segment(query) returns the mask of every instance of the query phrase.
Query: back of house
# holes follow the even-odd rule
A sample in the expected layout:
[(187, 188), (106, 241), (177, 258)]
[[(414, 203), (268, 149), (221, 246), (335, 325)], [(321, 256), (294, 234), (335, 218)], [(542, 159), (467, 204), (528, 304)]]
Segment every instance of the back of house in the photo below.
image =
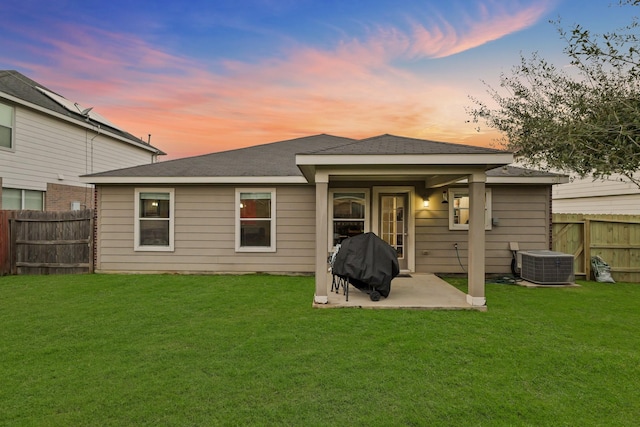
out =
[[(324, 299), (327, 258), (334, 246), (350, 236), (373, 231), (396, 250), (401, 271), (405, 273), (466, 273), (483, 288), (485, 273), (510, 273), (512, 259), (511, 242), (517, 242), (521, 250), (551, 249), (551, 187), (566, 180), (566, 176), (510, 167), (514, 155), (500, 150), (387, 135), (359, 140), (323, 134), (90, 175), (82, 179), (97, 186), (97, 272), (140, 272), (215, 273), (226, 272), (315, 273), (318, 300)], [(484, 299), (481, 289), (472, 299), (482, 306)]]

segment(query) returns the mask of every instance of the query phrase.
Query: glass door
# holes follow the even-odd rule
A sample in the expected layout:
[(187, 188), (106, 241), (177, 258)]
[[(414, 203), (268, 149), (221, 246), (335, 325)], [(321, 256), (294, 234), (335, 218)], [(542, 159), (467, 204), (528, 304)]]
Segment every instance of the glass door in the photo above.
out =
[(406, 250), (407, 238), (407, 194), (382, 194), (380, 197), (380, 238), (396, 249), (401, 270), (407, 270)]

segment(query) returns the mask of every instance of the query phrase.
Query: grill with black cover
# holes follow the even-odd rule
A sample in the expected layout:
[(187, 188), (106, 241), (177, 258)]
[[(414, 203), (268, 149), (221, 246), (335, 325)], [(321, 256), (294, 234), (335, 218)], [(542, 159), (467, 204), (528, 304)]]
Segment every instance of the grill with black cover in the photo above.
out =
[(341, 246), (335, 257), (332, 267), (332, 273), (347, 280), (359, 290), (369, 293), (371, 300), (378, 301), (380, 296), (389, 297), (392, 279), (400, 273), (396, 250), (372, 232), (368, 232), (348, 238), (342, 241)]

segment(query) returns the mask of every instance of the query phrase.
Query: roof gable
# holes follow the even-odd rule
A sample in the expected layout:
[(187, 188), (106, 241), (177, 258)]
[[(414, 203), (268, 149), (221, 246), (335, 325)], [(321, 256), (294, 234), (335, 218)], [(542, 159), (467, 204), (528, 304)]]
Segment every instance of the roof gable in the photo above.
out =
[(386, 134), (360, 140), (355, 140), (351, 143), (322, 150), (318, 150), (307, 154), (330, 155), (396, 155), (461, 154), (490, 154), (505, 153), (505, 151), (488, 148), (458, 144), (404, 137)]

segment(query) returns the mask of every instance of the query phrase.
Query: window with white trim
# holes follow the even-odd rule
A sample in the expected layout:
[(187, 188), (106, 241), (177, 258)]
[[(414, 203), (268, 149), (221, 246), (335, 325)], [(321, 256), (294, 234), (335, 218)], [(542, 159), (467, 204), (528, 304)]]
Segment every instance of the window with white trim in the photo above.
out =
[(4, 188), (2, 190), (2, 209), (9, 210), (35, 210), (40, 211), (44, 210), (44, 191)]
[(330, 191), (330, 198), (329, 202), (331, 223), (330, 228), (331, 237), (330, 241), (333, 247), (340, 243), (345, 239), (369, 231), (369, 194), (369, 190), (361, 189), (334, 189)]
[(13, 148), (13, 139), (14, 117), (14, 108), (10, 106), (0, 103), (0, 148), (12, 150)]
[[(469, 220), (470, 212), (469, 208), (470, 204), (469, 191), (467, 188), (462, 189), (449, 189), (448, 195), (449, 209), (449, 230), (468, 230), (469, 226)], [(492, 204), (491, 199), (491, 189), (485, 189), (485, 230), (491, 230), (492, 225), (491, 216), (492, 218), (491, 208)]]
[(241, 252), (276, 252), (276, 190), (267, 188), (244, 189), (238, 188), (235, 195), (236, 207), (235, 223), (236, 251)]
[(174, 251), (174, 219), (175, 214), (174, 205), (174, 189), (160, 188), (143, 188), (135, 190), (135, 220), (134, 233), (135, 243), (134, 250), (139, 251)]

